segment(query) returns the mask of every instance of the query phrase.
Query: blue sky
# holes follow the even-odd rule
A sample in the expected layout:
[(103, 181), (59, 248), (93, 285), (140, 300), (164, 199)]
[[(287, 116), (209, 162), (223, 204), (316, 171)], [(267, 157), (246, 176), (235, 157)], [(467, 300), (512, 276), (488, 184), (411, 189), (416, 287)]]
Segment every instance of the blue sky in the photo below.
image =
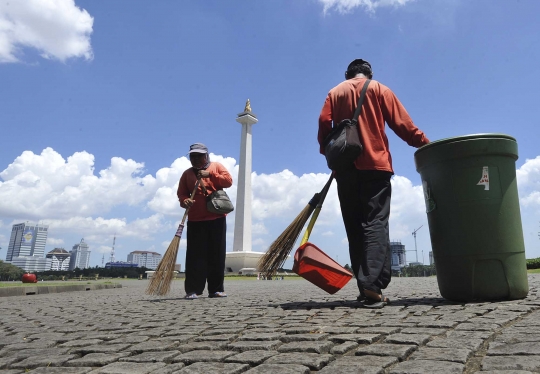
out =
[[(253, 250), (263, 251), (275, 239), (327, 179), (328, 171), (316, 140), (318, 116), (328, 90), (342, 81), (346, 64), (358, 57), (372, 62), (374, 78), (394, 90), (417, 124), (431, 140), (474, 133), (499, 132), (514, 136), (519, 143), (518, 179), (527, 257), (540, 257), (540, 171), (538, 87), (540, 83), (540, 28), (537, 21), (540, 5), (537, 1), (394, 0), (198, 1), (135, 1), (31, 0), (23, 2), (0, 1), (0, 92), (2, 136), (0, 157), (0, 258), (5, 258), (12, 223), (40, 221), (51, 225), (47, 251), (59, 246), (69, 249), (84, 237), (92, 249), (91, 265), (100, 265), (103, 252), (107, 256), (116, 232), (116, 258), (123, 261), (131, 250), (165, 251), (182, 213), (174, 194), (179, 176), (190, 165), (185, 158), (190, 143), (206, 142), (215, 159), (223, 162), (236, 177), (240, 142), (240, 125), (234, 121), (248, 98), (259, 121), (253, 128)], [(395, 170), (390, 237), (414, 249), (412, 230), (423, 225), (416, 237), (427, 262), (430, 242), (420, 180), (414, 165), (414, 150), (388, 130)], [(343, 264), (350, 262), (335, 189), (330, 193), (311, 240)], [(228, 250), (232, 250), (233, 214), (228, 218), (229, 238)], [(228, 192), (235, 200), (235, 184)], [(415, 254), (410, 252), (407, 259), (415, 261)]]

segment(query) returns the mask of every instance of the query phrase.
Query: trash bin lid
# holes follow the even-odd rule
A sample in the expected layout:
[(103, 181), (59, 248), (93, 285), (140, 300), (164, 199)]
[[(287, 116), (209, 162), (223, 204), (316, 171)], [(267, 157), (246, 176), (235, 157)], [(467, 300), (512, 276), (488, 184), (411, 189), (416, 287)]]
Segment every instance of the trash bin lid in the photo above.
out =
[(480, 139), (504, 139), (512, 141), (517, 142), (515, 138), (506, 134), (498, 133), (481, 133), (477, 134), (473, 134), (454, 137), (446, 138), (430, 142), (430, 143), (419, 148), (415, 153), (415, 155), (426, 149), (434, 147), (439, 145), (469, 140)]

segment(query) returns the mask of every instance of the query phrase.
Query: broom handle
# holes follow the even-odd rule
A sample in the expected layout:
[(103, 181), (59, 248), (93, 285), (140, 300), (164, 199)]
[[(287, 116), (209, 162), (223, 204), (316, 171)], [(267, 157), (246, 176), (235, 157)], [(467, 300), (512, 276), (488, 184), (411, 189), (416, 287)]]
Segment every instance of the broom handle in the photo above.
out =
[(301, 245), (305, 244), (309, 239), (311, 232), (320, 212), (321, 208), (334, 177), (334, 173), (332, 172), (331, 176), (321, 192), (318, 203), (311, 218), (305, 233), (301, 241)]
[[(198, 179), (192, 192), (190, 196), (190, 199), (194, 199), (193, 198), (196, 192), (200, 182), (200, 179)], [(180, 226), (183, 226), (187, 217), (190, 207), (187, 207), (185, 211), (184, 215), (180, 224)]]

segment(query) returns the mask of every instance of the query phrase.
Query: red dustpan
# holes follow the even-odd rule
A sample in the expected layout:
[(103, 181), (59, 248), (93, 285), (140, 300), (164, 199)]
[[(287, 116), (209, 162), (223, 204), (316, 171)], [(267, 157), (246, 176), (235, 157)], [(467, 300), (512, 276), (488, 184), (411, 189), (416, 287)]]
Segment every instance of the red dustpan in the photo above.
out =
[(353, 276), (352, 274), (326, 254), (320, 249), (312, 243), (306, 242), (299, 247), (295, 253), (293, 269), (294, 272), (325, 291), (331, 294), (335, 293), (345, 286)]
[(295, 253), (294, 260), (293, 271), (300, 276), (329, 293), (334, 294), (346, 285), (353, 276), (350, 272), (336, 262), (316, 246), (308, 241), (311, 232), (319, 213), (330, 184), (328, 184), (328, 188), (321, 193), (321, 198), (308, 225), (300, 246)]

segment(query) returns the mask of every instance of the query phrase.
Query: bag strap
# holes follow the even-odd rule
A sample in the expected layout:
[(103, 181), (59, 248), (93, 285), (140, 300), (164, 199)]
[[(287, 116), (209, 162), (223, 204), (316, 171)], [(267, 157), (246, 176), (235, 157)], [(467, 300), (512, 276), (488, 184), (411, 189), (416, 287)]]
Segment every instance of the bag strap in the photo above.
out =
[(202, 179), (203, 178), (198, 178), (197, 173), (198, 175), (198, 171), (194, 168), (193, 167), (191, 168), (197, 178), (199, 186), (200, 186), (205, 196), (209, 196), (208, 192), (207, 191), (204, 183)]
[(199, 178), (198, 180), (205, 196), (208, 197), (212, 195), (210, 194), (209, 194), (202, 179), (203, 178)]
[(359, 118), (362, 108), (363, 102), (365, 98), (367, 89), (371, 79), (367, 79), (362, 89), (360, 96), (358, 100), (357, 106), (352, 119), (358, 121), (359, 123)]
[(199, 182), (205, 196), (208, 197), (209, 195), (209, 194), (201, 177), (200, 179), (198, 179)]

